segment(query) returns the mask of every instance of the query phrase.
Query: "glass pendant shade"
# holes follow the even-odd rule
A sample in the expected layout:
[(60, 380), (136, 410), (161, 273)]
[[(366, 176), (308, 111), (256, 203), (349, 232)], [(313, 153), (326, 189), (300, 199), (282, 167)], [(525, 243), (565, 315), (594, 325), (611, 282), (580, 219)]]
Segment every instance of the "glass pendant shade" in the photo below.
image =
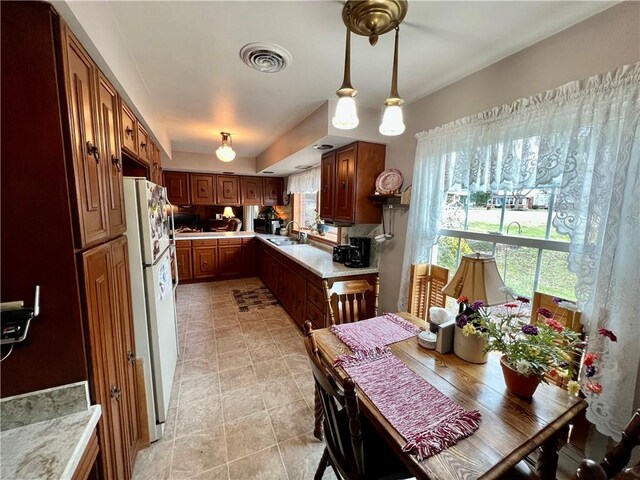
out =
[(332, 124), (335, 128), (342, 129), (352, 129), (358, 126), (359, 122), (359, 119), (357, 115), (355, 99), (349, 96), (350, 97), (342, 97), (338, 100), (335, 114), (332, 120)]
[(382, 135), (389, 136), (394, 136), (402, 134), (405, 130), (405, 125), (403, 119), (402, 107), (397, 105), (392, 105), (388, 106), (385, 106), (382, 122), (379, 127), (379, 131)]
[(236, 153), (233, 149), (231, 145), (231, 134), (226, 132), (220, 132), (222, 137), (222, 143), (220, 147), (216, 151), (216, 157), (223, 162), (229, 162), (233, 161), (236, 156)]

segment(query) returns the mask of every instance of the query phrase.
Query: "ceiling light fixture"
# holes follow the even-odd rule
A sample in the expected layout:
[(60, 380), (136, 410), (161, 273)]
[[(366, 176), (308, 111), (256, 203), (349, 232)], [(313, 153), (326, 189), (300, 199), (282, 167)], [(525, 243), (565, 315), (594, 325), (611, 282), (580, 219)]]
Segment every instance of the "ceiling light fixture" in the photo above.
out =
[(222, 142), (220, 147), (216, 151), (216, 155), (218, 159), (224, 162), (229, 162), (233, 161), (236, 156), (236, 152), (232, 149), (232, 143), (231, 134), (227, 132), (220, 132), (222, 138)]
[(379, 127), (379, 131), (382, 135), (391, 136), (401, 135), (405, 131), (405, 126), (403, 119), (402, 105), (404, 101), (399, 95), (397, 88), (398, 55), (399, 33), (399, 26), (395, 26), (395, 31), (394, 56), (393, 63), (391, 87), (389, 96), (385, 101), (382, 122)]
[(355, 98), (358, 92), (351, 86), (350, 71), (350, 32), (368, 37), (370, 45), (376, 45), (379, 36), (396, 29), (394, 53), (394, 62), (390, 95), (384, 103), (385, 109), (382, 122), (379, 128), (380, 133), (384, 135), (398, 135), (404, 132), (405, 127), (403, 122), (401, 106), (404, 102), (399, 96), (397, 90), (397, 67), (399, 32), (399, 25), (404, 19), (408, 9), (407, 0), (348, 0), (345, 5), (342, 12), (343, 21), (347, 27), (345, 62), (343, 84), (336, 93), (338, 101), (332, 123), (335, 128), (344, 129), (352, 129), (358, 126), (359, 120), (357, 116)]

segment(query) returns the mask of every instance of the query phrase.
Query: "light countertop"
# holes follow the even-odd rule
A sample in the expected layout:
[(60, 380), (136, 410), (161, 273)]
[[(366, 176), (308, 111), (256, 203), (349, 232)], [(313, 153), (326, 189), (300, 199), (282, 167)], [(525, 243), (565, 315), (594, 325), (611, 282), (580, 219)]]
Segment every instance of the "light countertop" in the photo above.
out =
[(254, 237), (261, 241), (265, 244), (284, 255), (321, 278), (329, 278), (378, 273), (379, 269), (376, 267), (362, 268), (350, 268), (332, 261), (332, 252), (309, 244), (305, 244), (285, 246), (277, 246), (267, 240), (270, 238), (284, 238), (280, 236), (274, 235), (259, 234), (252, 232), (194, 232), (192, 233), (180, 233), (176, 234), (176, 240), (199, 240), (229, 238), (249, 238)]

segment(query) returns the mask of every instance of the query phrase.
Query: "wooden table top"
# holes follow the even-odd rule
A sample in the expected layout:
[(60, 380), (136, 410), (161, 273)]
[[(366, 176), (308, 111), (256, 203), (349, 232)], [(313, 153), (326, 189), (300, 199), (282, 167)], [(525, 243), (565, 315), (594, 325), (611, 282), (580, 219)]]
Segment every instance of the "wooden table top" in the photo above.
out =
[[(467, 410), (479, 410), (482, 415), (479, 429), (472, 435), (436, 455), (419, 462), (414, 456), (400, 451), (406, 442), (379, 412), (362, 392), (358, 390), (362, 411), (380, 431), (395, 451), (404, 458), (408, 467), (416, 477), (433, 479), (495, 479), (506, 472), (570, 422), (577, 413), (586, 408), (586, 402), (580, 398), (571, 396), (559, 387), (541, 383), (531, 400), (522, 399), (509, 393), (504, 384), (499, 355), (491, 353), (487, 364), (480, 365), (469, 363), (456, 356), (453, 352), (442, 355), (434, 351), (420, 348), (415, 337), (389, 346), (391, 351), (409, 367), (445, 395)], [(313, 331), (318, 347), (324, 357), (332, 363), (339, 354), (351, 353), (350, 349), (327, 329)], [(397, 314), (418, 326), (425, 326), (425, 322), (410, 314), (402, 312)], [(346, 376), (345, 370), (339, 369), (340, 374)]]

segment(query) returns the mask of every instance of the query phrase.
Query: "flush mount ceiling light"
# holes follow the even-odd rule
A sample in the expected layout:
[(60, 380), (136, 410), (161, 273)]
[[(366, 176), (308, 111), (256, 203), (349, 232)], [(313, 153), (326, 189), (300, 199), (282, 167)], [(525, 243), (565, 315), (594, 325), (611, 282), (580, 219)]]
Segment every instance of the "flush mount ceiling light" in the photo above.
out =
[(257, 43), (251, 43), (243, 46), (240, 52), (240, 56), (244, 63), (250, 67), (264, 73), (276, 73), (281, 71), (291, 64), (292, 60), (291, 54), (284, 48), (278, 45), (270, 43), (261, 42)]
[(329, 144), (316, 144), (311, 147), (317, 150), (328, 150), (334, 148), (334, 146)]
[(350, 32), (369, 37), (369, 42), (373, 47), (377, 43), (379, 36), (393, 30), (396, 31), (391, 91), (389, 96), (384, 103), (383, 119), (379, 129), (380, 133), (384, 135), (399, 135), (405, 131), (401, 107), (404, 102), (399, 96), (397, 90), (397, 75), (399, 26), (405, 17), (408, 9), (407, 0), (349, 0), (345, 5), (342, 12), (343, 21), (347, 28), (345, 62), (343, 84), (336, 93), (338, 100), (335, 114), (332, 120), (333, 127), (344, 129), (352, 129), (358, 126), (359, 122), (356, 110), (355, 98), (357, 91), (352, 87), (350, 77)]
[(232, 143), (231, 134), (227, 132), (220, 132), (222, 139), (221, 145), (216, 151), (216, 155), (218, 159), (224, 162), (230, 162), (234, 160), (236, 153), (232, 147)]

